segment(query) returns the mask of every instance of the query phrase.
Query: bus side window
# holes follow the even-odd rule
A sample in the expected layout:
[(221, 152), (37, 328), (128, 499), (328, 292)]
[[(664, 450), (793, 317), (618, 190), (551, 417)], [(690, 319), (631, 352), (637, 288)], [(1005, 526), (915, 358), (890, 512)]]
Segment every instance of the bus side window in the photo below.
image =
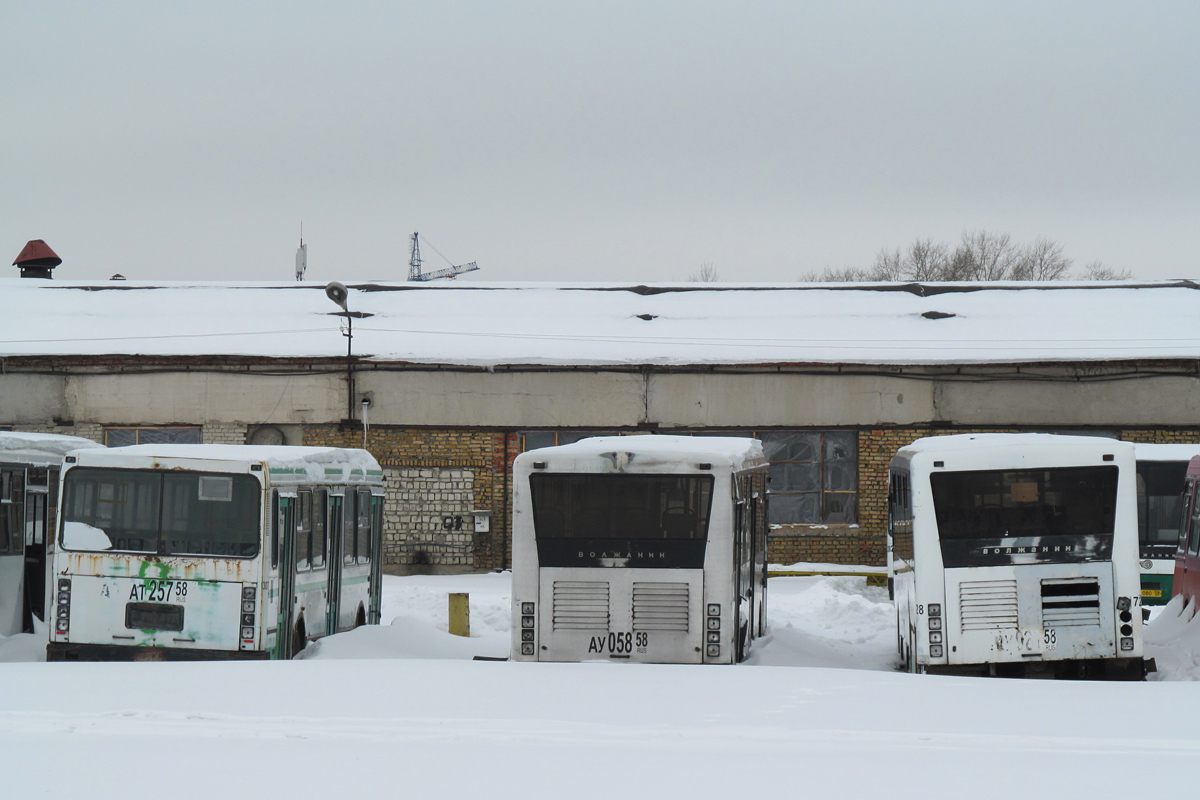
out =
[(10, 518), (12, 507), (12, 474), (10, 470), (0, 470), (0, 556), (8, 553), (10, 547), (12, 526), (10, 522)]
[(311, 543), (312, 531), (312, 490), (302, 490), (298, 492), (297, 503), (296, 540), (294, 546), (295, 567), (297, 572), (310, 570), (312, 563)]
[(358, 563), (369, 563), (371, 555), (370, 550), (371, 526), (371, 496), (369, 490), (359, 490), (357, 494), (357, 539), (356, 552)]
[(343, 564), (351, 565), (355, 563), (356, 541), (355, 542), (356, 519), (355, 498), (357, 493), (347, 490), (345, 497), (343, 512), (343, 541), (342, 552)]
[(313, 569), (324, 568), (327, 548), (326, 528), (328, 508), (328, 492), (324, 488), (313, 492), (314, 504), (312, 516), (312, 565)]

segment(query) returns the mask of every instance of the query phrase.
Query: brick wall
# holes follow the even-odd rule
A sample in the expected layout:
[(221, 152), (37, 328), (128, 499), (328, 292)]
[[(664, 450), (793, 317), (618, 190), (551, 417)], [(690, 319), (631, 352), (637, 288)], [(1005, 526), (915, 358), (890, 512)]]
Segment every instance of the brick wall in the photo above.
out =
[(20, 432), (53, 434), (79, 436), (103, 444), (104, 440), (104, 430), (103, 425), (97, 423), (79, 422), (68, 426), (54, 425), (16, 425), (13, 429)]
[(206, 444), (246, 444), (247, 425), (242, 423), (209, 422), (202, 425), (201, 441)]
[[(489, 533), (474, 534), (472, 520), (464, 518), (464, 529), (468, 528), (469, 540), (455, 543), (455, 550), (465, 560), (461, 563), (434, 560), (434, 565), (485, 570), (510, 566), (511, 560), (510, 525), (511, 463), (518, 451), (517, 435), (489, 430), (374, 427), (367, 432), (366, 447), (387, 471), (417, 470), (466, 471), (471, 473), (470, 501), (465, 494), (455, 507), (469, 512), (478, 509), (492, 511)], [(361, 428), (341, 428), (335, 425), (306, 425), (303, 430), (303, 445), (363, 447), (363, 437)], [(401, 538), (392, 541), (395, 550), (385, 558), (385, 571), (404, 572), (411, 566), (411, 556), (406, 560)], [(398, 526), (393, 532), (402, 533)]]
[(469, 568), (474, 566), (474, 518), (471, 513), (474, 507), (474, 471), (469, 469), (416, 467), (396, 468), (384, 468), (387, 496), (384, 507), (383, 553), (385, 566), (437, 565)]

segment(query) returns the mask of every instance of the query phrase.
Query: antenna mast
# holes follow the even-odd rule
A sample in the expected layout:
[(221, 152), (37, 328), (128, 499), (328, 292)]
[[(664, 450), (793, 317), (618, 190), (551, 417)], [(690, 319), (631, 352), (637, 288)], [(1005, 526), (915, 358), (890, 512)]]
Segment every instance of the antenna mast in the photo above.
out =
[(420, 254), (418, 232), (413, 232), (411, 240), (411, 244), (408, 281), (429, 281), (442, 278), (453, 278), (463, 273), (480, 269), (474, 261), (459, 265), (452, 265), (448, 268), (427, 272), (422, 272), (422, 258)]
[(307, 267), (307, 246), (304, 244), (302, 223), (301, 222), (300, 244), (296, 253), (295, 266), (296, 281), (302, 281)]

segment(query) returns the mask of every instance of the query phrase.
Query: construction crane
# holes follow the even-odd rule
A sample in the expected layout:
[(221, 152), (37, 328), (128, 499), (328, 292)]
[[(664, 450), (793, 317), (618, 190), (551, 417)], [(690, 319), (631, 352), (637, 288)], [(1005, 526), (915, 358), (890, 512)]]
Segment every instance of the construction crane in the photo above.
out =
[(429, 281), (442, 278), (453, 278), (463, 273), (480, 269), (474, 261), (468, 263), (429, 272), (422, 272), (422, 259), (419, 246), (418, 233), (412, 233), (408, 281)]

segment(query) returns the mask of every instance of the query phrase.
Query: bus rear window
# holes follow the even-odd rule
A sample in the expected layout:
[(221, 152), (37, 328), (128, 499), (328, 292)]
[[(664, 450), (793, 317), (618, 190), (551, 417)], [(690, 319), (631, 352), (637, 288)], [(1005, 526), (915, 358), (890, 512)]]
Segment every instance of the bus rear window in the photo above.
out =
[(166, 555), (189, 555), (235, 557), (251, 557), (258, 553), (260, 485), (252, 476), (77, 467), (68, 472), (64, 484), (62, 546), (69, 550), (139, 552)]
[(1110, 557), (1117, 495), (1118, 469), (1115, 465), (1025, 470), (1007, 470), (934, 473), (929, 476), (945, 566), (976, 566), (992, 563), (1102, 559)]
[(713, 477), (708, 475), (550, 474), (543, 473), (529, 476), (534, 515), (535, 535), (537, 539), (633, 540), (706, 540), (712, 496)]

